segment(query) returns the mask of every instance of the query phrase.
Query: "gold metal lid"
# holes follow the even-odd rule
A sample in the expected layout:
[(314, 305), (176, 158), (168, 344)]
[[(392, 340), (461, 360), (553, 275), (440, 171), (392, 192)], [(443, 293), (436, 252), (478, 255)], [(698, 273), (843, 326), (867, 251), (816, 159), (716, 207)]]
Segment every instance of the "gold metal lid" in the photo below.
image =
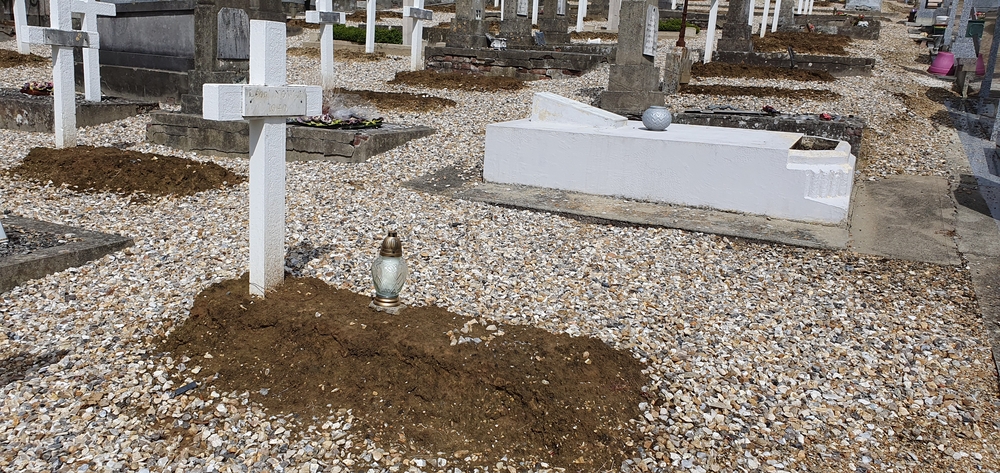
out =
[(396, 231), (389, 231), (387, 236), (383, 241), (380, 250), (380, 256), (387, 257), (402, 257), (402, 246), (401, 241), (398, 237)]

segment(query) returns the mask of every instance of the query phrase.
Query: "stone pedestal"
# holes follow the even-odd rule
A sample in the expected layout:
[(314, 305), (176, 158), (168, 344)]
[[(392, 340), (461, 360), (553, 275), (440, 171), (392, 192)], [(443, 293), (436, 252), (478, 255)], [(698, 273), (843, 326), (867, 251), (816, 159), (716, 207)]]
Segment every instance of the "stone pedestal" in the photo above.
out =
[(748, 16), (749, 0), (734, 0), (729, 3), (729, 9), (726, 16), (726, 22), (722, 32), (722, 36), (719, 40), (717, 49), (720, 51), (729, 51), (752, 52), (753, 48), (751, 37), (752, 31), (752, 27), (748, 25), (746, 20)]
[(446, 39), (447, 46), (465, 48), (484, 48), (489, 46), (489, 42), (486, 37), (487, 27), (483, 19), (485, 15), (485, 0), (456, 0), (456, 16), (452, 23), (452, 29)]
[[(622, 2), (619, 29), (619, 39), (615, 62), (610, 68), (608, 88), (600, 99), (600, 108), (622, 115), (639, 115), (651, 105), (664, 105), (663, 93), (660, 89), (660, 74), (654, 65), (654, 56), (643, 54), (644, 44), (644, 36), (649, 6), (655, 6), (652, 0), (626, 0)], [(649, 21), (658, 21), (657, 17)]]
[(680, 84), (688, 82), (690, 77), (691, 63), (688, 50), (684, 47), (669, 47), (666, 53), (666, 59), (664, 69), (662, 91), (664, 95), (669, 95), (677, 92)]
[(527, 0), (522, 3), (523, 8), (522, 15), (518, 14), (519, 0), (506, 0), (503, 5), (504, 11), (504, 19), (500, 25), (500, 36), (506, 38), (508, 47), (529, 46), (534, 45), (530, 21), (530, 15), (531, 1)]
[[(566, 15), (568, 8), (566, 7), (565, 0), (542, 0), (542, 6), (543, 10), (538, 20), (538, 24), (539, 30), (543, 32), (545, 36), (546, 45), (557, 44), (565, 44), (570, 42), (570, 35), (568, 31), (569, 25), (569, 21)], [(560, 2), (563, 6), (560, 10)]]

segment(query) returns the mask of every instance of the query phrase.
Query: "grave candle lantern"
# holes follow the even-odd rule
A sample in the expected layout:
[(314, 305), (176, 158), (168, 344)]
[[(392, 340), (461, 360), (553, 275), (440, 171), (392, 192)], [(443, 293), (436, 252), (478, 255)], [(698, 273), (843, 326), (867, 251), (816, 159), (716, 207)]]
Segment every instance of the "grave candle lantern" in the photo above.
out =
[(373, 304), (383, 307), (394, 307), (399, 305), (399, 294), (405, 283), (408, 273), (407, 265), (402, 257), (402, 244), (395, 231), (389, 231), (382, 243), (379, 253), (372, 262), (371, 273), (376, 293)]

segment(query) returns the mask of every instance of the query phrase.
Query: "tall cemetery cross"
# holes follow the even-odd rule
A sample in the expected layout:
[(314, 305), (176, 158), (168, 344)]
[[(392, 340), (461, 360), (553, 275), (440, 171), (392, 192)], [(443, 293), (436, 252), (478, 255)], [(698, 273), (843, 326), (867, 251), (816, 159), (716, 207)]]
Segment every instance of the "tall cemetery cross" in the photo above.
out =
[(330, 89), (334, 87), (334, 39), (333, 24), (344, 24), (346, 20), (344, 12), (333, 12), (333, 0), (317, 0), (316, 10), (310, 10), (306, 12), (306, 22), (320, 24), (320, 58), (321, 82), (323, 89)]
[[(584, 28), (584, 19), (587, 14), (587, 0), (579, 0), (578, 5), (577, 20), (576, 24), (575, 31), (579, 33), (583, 32)], [(675, 2), (677, 0), (672, 0)]]
[(73, 0), (51, 0), (50, 5), (51, 28), (25, 26), (27, 43), (47, 44), (52, 46), (54, 115), (53, 126), (55, 134), (55, 143), (57, 148), (63, 148), (77, 144), (73, 47), (89, 48), (99, 46), (99, 35), (95, 32), (72, 30), (72, 10)]
[(286, 85), (286, 45), (285, 25), (280, 22), (250, 20), (250, 71), (249, 84), (203, 84), (204, 105), (203, 116), (207, 120), (230, 121), (247, 120), (249, 124), (250, 152), (249, 182), (250, 186), (249, 232), (250, 254), (250, 293), (263, 297), (265, 291), (282, 283), (284, 275), (286, 117), (320, 114), (322, 101), (322, 88), (318, 86)]
[(413, 0), (413, 6), (404, 6), (403, 11), (404, 21), (411, 22), (412, 28), (410, 41), (411, 49), (411, 71), (416, 71), (422, 69), (422, 62), (423, 40), (423, 20), (431, 20), (433, 15), (433, 11), (423, 8), (425, 0)]
[[(89, 47), (83, 49), (84, 86), (85, 98), (89, 101), (101, 101), (99, 53), (99, 44), (93, 44)], [(95, 0), (74, 0), (72, 4), (72, 12), (82, 14), (81, 23), (81, 31), (97, 33), (97, 16), (116, 16), (116, 4), (99, 2)]]
[(25, 28), (27, 27), (26, 12), (26, 7), (25, 3), (29, 0), (13, 0), (13, 13), (15, 24), (15, 33), (18, 52), (21, 54), (30, 54), (30, 45), (27, 40)]
[(704, 64), (711, 63), (713, 51), (715, 44), (715, 31), (719, 7), (719, 0), (711, 0), (708, 25), (707, 28), (706, 43), (703, 61)]
[(366, 42), (365, 51), (369, 54), (374, 53), (375, 41), (376, 4), (376, 0), (367, 0), (366, 7)]

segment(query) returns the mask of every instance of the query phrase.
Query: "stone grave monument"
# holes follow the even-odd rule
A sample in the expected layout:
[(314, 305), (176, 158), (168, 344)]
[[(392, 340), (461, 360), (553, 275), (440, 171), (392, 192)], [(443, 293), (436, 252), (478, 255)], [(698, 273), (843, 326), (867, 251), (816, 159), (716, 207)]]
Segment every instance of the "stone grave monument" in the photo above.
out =
[(487, 27), (483, 19), (485, 15), (485, 5), (484, 0), (456, 0), (456, 11), (452, 26), (452, 31), (446, 36), (446, 43), (447, 47), (464, 48), (483, 48), (489, 46), (489, 42), (486, 36)]
[(622, 115), (641, 115), (644, 110), (653, 105), (664, 106), (664, 97), (660, 87), (660, 74), (654, 64), (659, 17), (658, 9), (652, 0), (623, 0), (621, 8), (621, 17), (618, 37), (619, 41), (615, 61), (610, 67), (608, 87), (600, 99), (600, 108)]
[(286, 46), (285, 23), (254, 20), (249, 23), (250, 42), (249, 84), (203, 84), (204, 119), (222, 121), (247, 120), (250, 125), (250, 213), (249, 217), (250, 251), (250, 294), (263, 297), (268, 290), (282, 283), (284, 275), (286, 117), (319, 114), (322, 106), (322, 89), (317, 86), (286, 85)]
[(865, 12), (863, 11), (881, 12), (882, 8), (882, 0), (846, 0), (845, 10), (850, 11), (858, 11)]
[(569, 25), (569, 21), (566, 15), (566, 0), (543, 0), (542, 7), (542, 11), (538, 21), (538, 28), (544, 35), (546, 45), (557, 44), (564, 44), (570, 42), (570, 35), (568, 31)]
[(753, 52), (753, 44), (751, 39), (752, 27), (742, 20), (748, 16), (750, 0), (732, 0), (729, 4), (729, 8), (726, 17), (726, 22), (722, 32), (722, 35), (718, 42), (718, 50), (721, 51)]
[(529, 17), (531, 0), (507, 0), (503, 3), (504, 13), (504, 18), (500, 25), (500, 32), (501, 36), (507, 39), (508, 47), (514, 48), (530, 46), (534, 44), (531, 25)]

